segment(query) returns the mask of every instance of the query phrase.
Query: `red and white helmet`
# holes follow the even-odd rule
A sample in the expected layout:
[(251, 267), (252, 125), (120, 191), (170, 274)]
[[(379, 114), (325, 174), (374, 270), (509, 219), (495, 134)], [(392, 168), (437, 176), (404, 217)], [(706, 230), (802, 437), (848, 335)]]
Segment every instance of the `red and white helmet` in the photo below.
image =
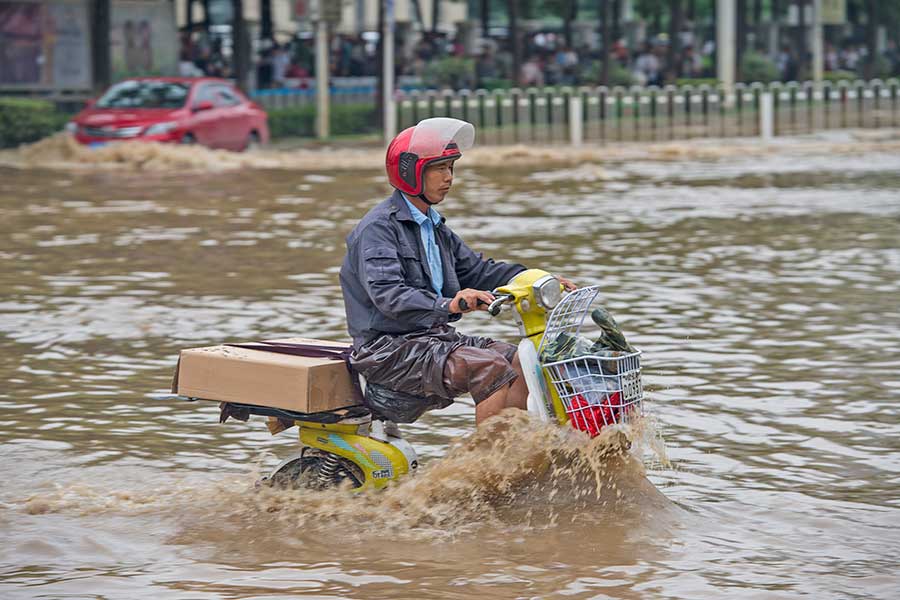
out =
[(422, 173), (427, 165), (460, 158), (463, 150), (471, 148), (474, 142), (475, 131), (472, 124), (458, 119), (442, 117), (424, 119), (416, 125), (401, 132), (389, 144), (386, 155), (386, 169), (390, 184), (407, 195), (418, 196), (423, 193), (423, 180)]

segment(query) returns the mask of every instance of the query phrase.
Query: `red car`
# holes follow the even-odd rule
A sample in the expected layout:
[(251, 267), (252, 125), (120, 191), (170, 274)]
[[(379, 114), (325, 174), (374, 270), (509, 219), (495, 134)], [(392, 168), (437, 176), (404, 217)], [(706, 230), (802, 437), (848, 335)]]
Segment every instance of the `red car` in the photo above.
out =
[(190, 144), (195, 143), (210, 147), (240, 151), (267, 143), (269, 139), (267, 116), (263, 109), (249, 100), (227, 80), (210, 78), (136, 78), (123, 81), (112, 86), (96, 101), (90, 101), (85, 109), (76, 115), (67, 127), (79, 143), (98, 147), (113, 141), (138, 140)]

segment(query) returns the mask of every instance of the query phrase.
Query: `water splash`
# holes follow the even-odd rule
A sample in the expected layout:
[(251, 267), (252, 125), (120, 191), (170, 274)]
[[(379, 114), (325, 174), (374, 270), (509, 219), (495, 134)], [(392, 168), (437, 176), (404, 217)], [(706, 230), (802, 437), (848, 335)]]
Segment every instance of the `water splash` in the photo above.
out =
[(134, 141), (114, 143), (98, 148), (91, 148), (78, 143), (68, 134), (60, 133), (21, 148), (5, 162), (11, 166), (36, 167), (71, 170), (177, 171), (194, 171), (215, 172), (233, 170), (247, 167), (258, 168), (278, 167), (278, 163), (253, 154), (241, 154), (198, 146), (188, 146)]
[[(22, 168), (47, 168), (67, 170), (119, 170), (125, 172), (159, 171), (198, 172), (216, 172), (241, 169), (287, 169), (305, 171), (383, 169), (383, 150), (379, 144), (366, 147), (318, 147), (310, 149), (281, 150), (271, 148), (243, 154), (201, 147), (131, 141), (114, 143), (95, 149), (80, 145), (68, 134), (60, 133), (30, 145), (0, 153), (0, 165)], [(611, 145), (588, 144), (578, 147), (563, 145), (534, 145), (478, 146), (466, 152), (464, 164), (482, 167), (538, 166), (639, 161), (677, 162), (686, 160), (711, 161), (737, 157), (760, 156), (785, 153), (796, 154), (855, 154), (861, 152), (894, 152), (900, 150), (897, 129), (828, 132), (800, 137), (780, 138), (766, 144), (754, 138), (716, 139), (697, 139), (679, 142), (617, 142)]]
[(643, 437), (645, 425), (609, 429), (593, 440), (575, 430), (537, 422), (522, 411), (509, 410), (453, 443), (444, 457), (422, 468), (418, 475), (404, 479), (384, 490), (358, 493), (341, 490), (284, 490), (253, 486), (260, 472), (242, 476), (226, 476), (215, 482), (190, 483), (186, 481), (130, 491), (104, 490), (82, 485), (59, 485), (55, 490), (34, 495), (21, 502), (22, 509), (29, 514), (62, 513), (170, 513), (183, 522), (201, 523), (205, 521), (254, 524), (264, 523), (266, 528), (299, 527), (328, 530), (338, 527), (427, 537), (457, 535), (491, 524), (497, 526), (542, 527), (587, 516), (643, 514), (651, 510), (668, 510), (672, 505), (647, 480), (642, 466), (629, 448)]

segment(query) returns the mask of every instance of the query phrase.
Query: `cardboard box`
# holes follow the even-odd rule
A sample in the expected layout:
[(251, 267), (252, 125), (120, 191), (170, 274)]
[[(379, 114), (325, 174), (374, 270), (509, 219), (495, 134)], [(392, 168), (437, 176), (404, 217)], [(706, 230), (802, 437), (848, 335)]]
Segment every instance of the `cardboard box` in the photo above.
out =
[[(181, 350), (173, 384), (173, 393), (188, 397), (221, 402), (231, 402), (279, 408), (306, 413), (332, 410), (357, 404), (349, 372), (344, 361), (324, 358), (314, 358), (220, 345), (209, 347)], [(291, 338), (267, 341), (313, 344), (334, 347), (341, 350), (350, 344), (302, 338)]]

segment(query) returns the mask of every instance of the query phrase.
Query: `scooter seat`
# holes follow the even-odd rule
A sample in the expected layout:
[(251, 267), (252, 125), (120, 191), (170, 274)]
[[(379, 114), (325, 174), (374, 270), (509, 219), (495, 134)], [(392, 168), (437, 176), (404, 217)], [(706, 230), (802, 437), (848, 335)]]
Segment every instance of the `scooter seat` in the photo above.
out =
[(247, 421), (250, 415), (273, 417), (290, 421), (302, 421), (327, 424), (331, 424), (349, 420), (365, 418), (370, 416), (371, 410), (363, 406), (350, 406), (345, 408), (313, 413), (302, 413), (278, 408), (238, 403), (227, 403), (223, 402), (220, 406), (220, 422), (224, 422), (229, 418), (234, 418), (243, 421)]
[(429, 410), (444, 408), (453, 401), (438, 401), (422, 396), (418, 396), (393, 390), (368, 381), (365, 387), (364, 403), (371, 410), (374, 419), (379, 419), (391, 421), (395, 423), (412, 423)]

